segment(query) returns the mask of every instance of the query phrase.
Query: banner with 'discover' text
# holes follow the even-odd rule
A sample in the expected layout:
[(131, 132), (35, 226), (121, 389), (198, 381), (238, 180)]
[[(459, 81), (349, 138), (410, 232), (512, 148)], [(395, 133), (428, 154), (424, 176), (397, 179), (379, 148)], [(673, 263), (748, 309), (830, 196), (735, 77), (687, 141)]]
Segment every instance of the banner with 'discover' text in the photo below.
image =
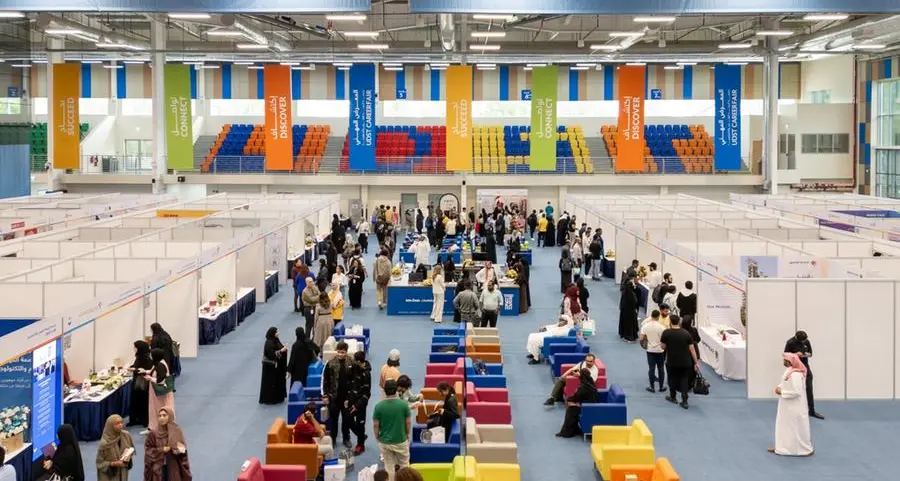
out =
[(291, 87), (291, 71), (289, 66), (279, 65), (265, 65), (264, 70), (265, 124), (264, 128), (265, 150), (265, 170), (292, 171), (293, 164)]
[(349, 157), (348, 162), (350, 170), (371, 171), (376, 170), (375, 149), (376, 123), (375, 86), (375, 64), (355, 64), (351, 66), (349, 74), (350, 107), (349, 120)]
[(530, 155), (529, 170), (556, 170), (557, 124), (557, 66), (547, 66), (534, 68), (532, 75), (531, 112)]
[(621, 66), (618, 71), (619, 83), (619, 100), (618, 129), (616, 141), (615, 171), (620, 172), (638, 172), (643, 170), (644, 144), (644, 116), (645, 84), (646, 80), (645, 71), (646, 66)]
[(190, 65), (166, 64), (164, 68), (164, 90), (166, 106), (166, 132), (167, 168), (175, 170), (190, 170), (194, 167), (191, 97), (190, 86)]
[(472, 121), (472, 66), (449, 66), (446, 71), (446, 90), (447, 94), (446, 107), (446, 168), (450, 171), (471, 171), (473, 159), (472, 153), (473, 147), (472, 131), (471, 127)]
[(80, 65), (75, 63), (58, 63), (52, 65), (53, 73), (52, 87), (53, 91), (53, 115), (51, 127), (53, 131), (53, 152), (52, 167), (56, 169), (77, 169), (80, 164), (80, 131), (79, 108), (80, 84)]

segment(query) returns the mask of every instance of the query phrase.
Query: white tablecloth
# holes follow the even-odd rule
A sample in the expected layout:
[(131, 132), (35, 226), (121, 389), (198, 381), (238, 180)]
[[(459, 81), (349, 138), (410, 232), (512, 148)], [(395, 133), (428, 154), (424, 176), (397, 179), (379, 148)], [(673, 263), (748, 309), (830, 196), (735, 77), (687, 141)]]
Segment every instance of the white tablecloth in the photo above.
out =
[(717, 374), (726, 379), (735, 380), (746, 380), (746, 341), (729, 342), (725, 343), (718, 333), (716, 328), (707, 326), (700, 329), (699, 333), (701, 340), (700, 345), (700, 356), (703, 362), (711, 366)]
[(236, 298), (226, 306), (218, 305), (215, 308), (208, 312), (203, 312), (203, 308), (207, 306), (208, 303), (199, 307), (198, 308), (198, 318), (214, 321), (217, 320), (220, 315), (227, 310), (236, 302), (251, 292), (253, 288), (243, 287), (238, 290)]

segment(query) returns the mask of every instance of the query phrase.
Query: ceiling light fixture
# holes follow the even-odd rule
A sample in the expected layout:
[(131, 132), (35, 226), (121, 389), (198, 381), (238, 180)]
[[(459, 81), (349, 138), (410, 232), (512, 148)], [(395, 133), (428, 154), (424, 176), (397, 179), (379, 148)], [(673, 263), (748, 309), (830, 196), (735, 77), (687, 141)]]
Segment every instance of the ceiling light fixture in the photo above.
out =
[(402, 71), (404, 70), (403, 67), (384, 67), (384, 70), (387, 71)]
[(468, 46), (470, 50), (487, 51), (496, 51), (500, 50), (501, 46), (499, 45), (485, 45), (471, 44)]
[(202, 65), (198, 67), (202, 69), (216, 70), (215, 69), (221, 68), (217, 65)]
[(326, 15), (326, 20), (335, 21), (363, 21), (367, 19), (366, 15), (360, 14), (337, 14), (333, 15)]
[(792, 35), (794, 32), (790, 30), (761, 30), (755, 32), (757, 36), (767, 36), (784, 37)]
[(595, 67), (598, 65), (595, 63), (577, 63), (576, 66), (581, 67)]
[(663, 67), (666, 70), (683, 70), (683, 67), (679, 65), (667, 65)]
[(100, 42), (95, 44), (96, 47), (101, 48), (125, 48), (124, 44), (113, 43), (107, 42)]
[(479, 70), (487, 71), (491, 70), (495, 70), (497, 68), (494, 66), (476, 66), (476, 69)]
[(590, 49), (592, 50), (613, 51), (620, 50), (622, 47), (619, 45), (615, 44), (611, 44), (601, 45), (596, 44), (594, 45), (590, 45)]
[(523, 70), (527, 71), (531, 71), (534, 69), (531, 67), (527, 67), (527, 66), (523, 68)]
[(682, 66), (693, 66), (697, 65), (697, 62), (677, 62), (677, 64), (675, 65)]
[(528, 63), (527, 66), (530, 67), (534, 68), (535, 67), (545, 67), (548, 65), (545, 63)]
[(608, 36), (612, 38), (623, 38), (642, 37), (645, 33), (642, 31), (626, 32), (628, 31), (621, 31), (617, 32), (608, 32)]
[(477, 66), (475, 67), (482, 68), (487, 68), (496, 67), (496, 64), (494, 63), (480, 63), (475, 65)]
[(300, 64), (300, 62), (280, 62), (280, 65), (287, 66), (299, 66)]
[(748, 65), (748, 62), (726, 62), (723, 64), (727, 65), (734, 66), (743, 66)]
[(886, 48), (886, 45), (882, 44), (863, 44), (859, 45), (853, 45), (852, 49), (861, 50), (880, 50)]
[(182, 65), (195, 66), (201, 66), (205, 63), (201, 61), (186, 61), (182, 63), (184, 64)]
[(389, 45), (387, 44), (358, 44), (357, 47), (358, 49), (367, 50), (384, 50), (389, 49)]
[(119, 69), (125, 67), (122, 65), (118, 65), (103, 65), (103, 68), (108, 69)]
[(343, 71), (347, 71), (351, 68), (349, 67), (338, 67), (337, 70)]
[(125, 59), (124, 64), (135, 65), (143, 64), (147, 61), (141, 60), (126, 60)]
[(335, 67), (340, 67), (342, 68), (351, 67), (353, 64), (349, 62), (334, 62), (331, 64)]
[(677, 17), (671, 16), (637, 16), (639, 17), (634, 17), (633, 21), (637, 23), (670, 23), (675, 21)]
[(248, 66), (247, 68), (250, 70), (262, 70), (265, 68), (262, 66), (258, 66), (252, 65), (254, 66)]
[(38, 64), (47, 64), (49, 63), (48, 60), (42, 59), (36, 59), (31, 61), (33, 62), (31, 63)]
[(227, 30), (210, 30), (205, 33), (209, 36), (234, 37), (238, 37), (244, 35), (241, 31)]
[(724, 44), (719, 44), (718, 47), (720, 49), (744, 49), (753, 47), (751, 43), (726, 43)]
[(172, 19), (189, 20), (199, 20), (210, 19), (212, 15), (205, 13), (169, 13), (168, 17)]
[(403, 64), (399, 62), (383, 62), (381, 65), (384, 67), (401, 67)]
[(346, 37), (369, 37), (374, 38), (379, 36), (380, 32), (370, 31), (345, 31), (340, 33)]
[(628, 66), (646, 66), (646, 63), (644, 62), (630, 62), (625, 64)]
[(437, 68), (443, 67), (445, 68), (450, 66), (450, 64), (445, 62), (433, 62), (429, 64), (432, 68), (439, 67)]
[(803, 20), (810, 21), (835, 21), (846, 20), (850, 16), (846, 14), (808, 14), (803, 17)]
[(81, 34), (83, 31), (76, 29), (46, 29), (43, 33), (50, 35), (70, 35)]
[(515, 19), (515, 15), (493, 14), (473, 14), (472, 18), (476, 20), (494, 20), (511, 21)]
[[(33, 66), (29, 64), (12, 64), (9, 66), (16, 68), (30, 68)], [(9, 18), (11, 17), (7, 17), (5, 18)]]
[(428, 66), (430, 70), (446, 70), (447, 68), (448, 67), (440, 66), (432, 66), (430, 65)]
[(235, 65), (254, 65), (255, 63), (256, 62), (248, 61), (236, 61), (232, 63)]
[(268, 44), (248, 43), (239, 43), (235, 45), (237, 49), (250, 50), (264, 50), (269, 48)]
[(590, 69), (592, 67), (584, 66), (579, 66), (575, 65), (577, 66), (571, 66), (569, 69), (573, 71), (585, 71)]
[(19, 12), (0, 12), (0, 18), (24, 18), (26, 14)]
[(482, 31), (478, 32), (471, 32), (471, 37), (476, 38), (501, 38), (505, 37), (507, 33), (504, 31)]
[(73, 36), (79, 39), (90, 42), (98, 42), (99, 40), (99, 36), (93, 34), (87, 33), (76, 33), (78, 34), (73, 34)]
[(103, 62), (100, 60), (81, 60), (81, 62), (79, 63), (86, 64), (99, 64)]

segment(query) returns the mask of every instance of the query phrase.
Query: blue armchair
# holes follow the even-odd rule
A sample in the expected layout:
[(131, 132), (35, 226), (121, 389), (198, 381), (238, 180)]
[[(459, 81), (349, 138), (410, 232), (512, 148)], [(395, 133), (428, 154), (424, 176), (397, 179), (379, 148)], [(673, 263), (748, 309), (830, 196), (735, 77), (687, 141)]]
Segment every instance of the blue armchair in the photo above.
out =
[[(294, 382), (291, 386), (288, 395), (287, 415), (286, 422), (291, 425), (295, 423), (297, 419), (303, 412), (307, 403), (311, 398), (306, 396), (304, 386), (299, 382)], [(316, 417), (321, 423), (321, 410), (326, 404), (320, 400), (316, 401), (317, 406)]]
[(414, 424), (410, 448), (410, 463), (447, 463), (452, 462), (455, 457), (461, 455), (460, 430), (460, 423), (457, 419), (445, 444), (426, 444), (421, 442), (421, 432), (425, 429), (425, 425), (421, 424)]
[(363, 327), (363, 336), (349, 336), (345, 334), (346, 330), (344, 323), (343, 322), (333, 328), (332, 334), (338, 342), (343, 339), (354, 339), (358, 341), (363, 342), (366, 353), (368, 353), (370, 344), (370, 329)]
[(472, 358), (465, 358), (465, 379), (473, 383), (475, 387), (488, 388), (507, 388), (507, 383), (506, 378), (503, 374), (503, 365), (500, 363), (485, 363), (488, 370), (488, 374), (476, 374)]
[(543, 338), (543, 345), (541, 349), (541, 355), (543, 359), (548, 360), (551, 354), (551, 344), (573, 344), (577, 342), (577, 339), (575, 335), (575, 329), (571, 329), (566, 336), (551, 336)]
[(551, 374), (554, 379), (561, 375), (561, 367), (565, 364), (575, 364), (584, 360), (584, 355), (590, 351), (590, 347), (581, 341), (574, 344), (553, 345), (552, 349), (558, 349), (560, 350), (550, 355), (551, 369)]
[(582, 404), (582, 409), (580, 417), (580, 426), (583, 432), (587, 435), (591, 433), (593, 426), (600, 425), (606, 425), (623, 426), (627, 425), (627, 416), (626, 397), (624, 392), (620, 386), (616, 384), (611, 384), (608, 390), (598, 390), (600, 401), (599, 403), (588, 403)]

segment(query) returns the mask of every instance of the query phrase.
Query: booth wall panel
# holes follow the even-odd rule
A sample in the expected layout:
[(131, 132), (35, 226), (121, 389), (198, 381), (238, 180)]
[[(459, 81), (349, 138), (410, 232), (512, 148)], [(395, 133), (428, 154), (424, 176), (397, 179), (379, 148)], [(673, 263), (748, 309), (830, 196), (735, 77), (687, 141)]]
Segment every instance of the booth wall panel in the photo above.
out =
[(663, 258), (662, 257), (662, 251), (655, 245), (643, 240), (638, 240), (636, 244), (637, 248), (637, 253), (636, 258), (640, 260), (641, 265), (648, 266), (651, 262), (655, 262), (658, 266), (662, 265)]
[(811, 229), (790, 229), (790, 238), (794, 240), (803, 239), (809, 240), (820, 239), (820, 230), (817, 228), (813, 228)]
[(96, 295), (95, 288), (95, 284), (91, 282), (70, 282), (66, 283), (47, 283), (43, 284), (43, 302), (44, 316), (67, 313), (67, 309), (84, 304), (86, 300), (92, 300)]
[(196, 257), (200, 252), (200, 244), (198, 243), (170, 242), (166, 244), (166, 253), (165, 257), (174, 258), (183, 258)]
[(172, 235), (172, 240), (179, 241), (203, 241), (203, 229), (191, 228), (185, 228), (183, 229), (175, 229), (171, 231)]
[(220, 245), (223, 242), (204, 242), (200, 243), (200, 252), (206, 251), (210, 249), (212, 249)]
[(223, 242), (234, 238), (237, 234), (235, 229), (225, 228), (219, 228), (217, 229), (207, 229), (202, 232), (202, 240), (206, 242), (217, 241)]
[(93, 366), (94, 338), (95, 326), (93, 320), (71, 331), (67, 332), (64, 336), (63, 348), (63, 355), (69, 370), (70, 377), (75, 380), (82, 380), (86, 378)]
[(837, 257), (838, 251), (837, 242), (812, 242), (812, 243), (803, 243), (803, 249), (814, 255), (825, 257)]
[(116, 259), (74, 259), (74, 264), (73, 277), (83, 277), (89, 281), (102, 281), (107, 282), (116, 281)]
[(157, 320), (181, 345), (181, 356), (187, 358), (197, 357), (199, 340), (198, 335), (198, 272), (194, 271), (161, 288), (157, 293)]
[(747, 392), (750, 399), (774, 398), (773, 385), (784, 373), (784, 366), (779, 362), (785, 341), (795, 334), (797, 328), (796, 319), (796, 281), (782, 281), (759, 279), (750, 279), (747, 283), (748, 306), (747, 311)]
[(59, 258), (67, 258), (87, 253), (95, 249), (95, 245), (93, 242), (65, 242), (60, 244), (59, 249)]
[(773, 240), (781, 241), (785, 241), (789, 239), (789, 231), (782, 229), (776, 229), (764, 228), (757, 231), (759, 236), (762, 237)]
[(698, 231), (693, 227), (688, 227), (690, 228), (676, 229), (673, 228), (668, 230), (665, 237), (667, 240), (682, 241), (696, 241), (698, 238)]
[(725, 242), (703, 242), (699, 244), (697, 251), (699, 254), (701, 251), (703, 256), (728, 256), (732, 255), (732, 244)]
[(143, 302), (138, 299), (98, 318), (95, 322), (95, 349), (93, 355), (94, 369), (98, 370), (107, 368), (112, 365), (115, 359), (120, 359), (124, 365), (129, 365), (133, 359), (133, 342), (142, 338), (143, 316)]
[(236, 282), (236, 255), (233, 253), (222, 257), (207, 265), (201, 269), (200, 280), (200, 292), (203, 302), (216, 299), (216, 293), (221, 289), (225, 289), (233, 299), (237, 289)]
[(75, 276), (74, 273), (74, 266), (72, 261), (67, 261), (51, 266), (52, 279), (55, 281), (59, 281), (69, 279)]
[[(289, 247), (286, 253), (290, 253), (292, 247), (299, 252), (299, 249), (303, 248), (306, 229), (306, 220), (302, 220), (289, 225), (286, 234), (286, 245)], [(285, 258), (285, 264), (287, 259)]]
[(894, 333), (896, 313), (894, 303), (895, 283), (889, 281), (879, 282), (847, 280), (847, 301), (846, 316), (849, 320), (846, 332), (847, 365), (846, 378), (847, 399), (889, 399), (894, 397), (894, 386), (886, 380), (895, 379), (895, 339), (889, 333)]
[(0, 285), (0, 289), (3, 293), (4, 301), (0, 306), (1, 317), (12, 318), (31, 318), (35, 319), (43, 317), (44, 297), (43, 284), (26, 284), (4, 284)]
[(158, 241), (172, 241), (173, 239), (173, 230), (165, 230), (160, 232), (151, 240)]
[(122, 219), (122, 226), (125, 227), (140, 227), (138, 228), (150, 227), (150, 218), (136, 218), (126, 218)]
[(749, 219), (727, 219), (729, 220), (724, 220), (723, 224), (734, 229), (748, 229), (755, 228)]
[(621, 281), (621, 273), (629, 267), (632, 260), (637, 258), (636, 243), (636, 239), (632, 234), (619, 230), (616, 236), (617, 253), (616, 254), (616, 268), (618, 272), (614, 275), (617, 283)]
[(889, 278), (896, 277), (899, 272), (900, 274), (900, 258), (876, 257), (869, 257), (858, 260), (861, 267), (866, 270), (881, 274), (884, 277)]
[(8, 258), (0, 258), (0, 275), (8, 275), (23, 272), (31, 269), (32, 262), (28, 259)]
[(83, 241), (110, 241), (110, 233), (112, 229), (108, 228), (87, 228), (85, 229), (80, 229), (78, 235), (78, 240)]
[(694, 291), (697, 292), (698, 286), (698, 282), (697, 269), (686, 262), (670, 254), (665, 254), (660, 268), (663, 273), (671, 273), (674, 279), (679, 292), (683, 290), (685, 281), (691, 281), (694, 286)]
[(118, 245), (113, 248), (108, 250), (113, 252), (115, 258), (126, 258), (131, 257), (130, 243)]
[(642, 221), (643, 227), (645, 229), (665, 229), (669, 228), (669, 221), (662, 219), (647, 219)]
[(766, 248), (766, 255), (779, 256), (783, 254), (784, 250), (780, 245), (775, 244), (771, 243), (767, 243)]
[(660, 229), (643, 229), (644, 233), (643, 239), (649, 239), (649, 241), (654, 243), (660, 240), (669, 238), (668, 230), (663, 228), (664, 229)]
[(599, 219), (598, 222), (601, 229), (603, 231), (604, 247), (607, 250), (612, 250), (616, 252), (617, 238), (616, 232), (618, 229), (611, 223), (603, 219)]
[(144, 232), (139, 228), (128, 228), (120, 227), (111, 231), (109, 239), (115, 241), (122, 241), (130, 239), (139, 236)]
[(128, 286), (128, 283), (118, 282), (96, 282), (95, 285), (96, 296), (99, 297), (104, 295), (116, 293), (126, 286)]
[(725, 241), (729, 240), (728, 235), (729, 231), (722, 229), (697, 229), (698, 235), (698, 239), (702, 241)]
[(896, 304), (899, 299), (900, 301), (900, 282), (894, 282), (895, 289), (894, 332), (894, 394), (893, 392), (894, 399), (900, 399), (900, 310)]
[(846, 364), (844, 338), (845, 329), (846, 295), (844, 282), (797, 282), (797, 329), (806, 331), (810, 337), (814, 351), (810, 361), (814, 376), (815, 388), (815, 398), (820, 399), (844, 399), (846, 395), (845, 388), (845, 370)]
[(42, 269), (36, 271), (32, 273), (26, 274), (27, 282), (52, 282), (52, 273), (51, 269)]
[(115, 264), (115, 280), (122, 282), (130, 282), (137, 281), (146, 277), (149, 275), (158, 271), (157, 263), (156, 259), (116, 259)]
[(60, 258), (59, 242), (28, 242), (23, 244), (23, 250), (22, 257), (31, 258), (56, 259)]
[(158, 291), (146, 293), (142, 301), (144, 310), (143, 317), (143, 325), (141, 329), (143, 336), (148, 336), (152, 334), (150, 330), (150, 325), (157, 322), (157, 315), (158, 309), (157, 305), (158, 295)]
[(102, 248), (99, 242), (96, 247), (99, 249), (94, 252), (88, 257), (92, 258), (101, 259), (115, 259), (115, 249), (111, 248), (107, 249)]
[(838, 257), (868, 257), (873, 254), (872, 243), (868, 242), (838, 242)]
[(135, 258), (160, 258), (166, 256), (166, 244), (162, 242), (135, 242), (131, 244), (131, 256)]
[(762, 242), (734, 242), (732, 248), (732, 255), (766, 255), (766, 243)]

